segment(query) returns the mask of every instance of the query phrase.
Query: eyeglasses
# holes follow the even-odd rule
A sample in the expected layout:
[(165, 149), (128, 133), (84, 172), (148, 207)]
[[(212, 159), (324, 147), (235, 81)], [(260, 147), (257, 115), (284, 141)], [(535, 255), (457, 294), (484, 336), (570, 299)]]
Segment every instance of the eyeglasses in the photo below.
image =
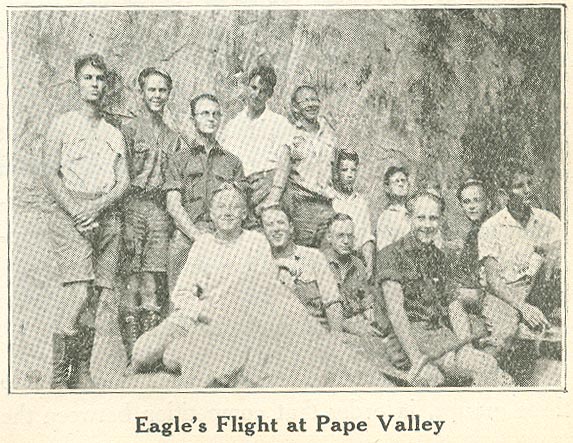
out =
[(215, 112), (207, 111), (203, 111), (194, 115), (197, 117), (198, 115), (198, 117), (205, 118), (212, 117), (215, 119), (219, 119), (222, 117), (222, 113), (219, 111), (213, 111)]

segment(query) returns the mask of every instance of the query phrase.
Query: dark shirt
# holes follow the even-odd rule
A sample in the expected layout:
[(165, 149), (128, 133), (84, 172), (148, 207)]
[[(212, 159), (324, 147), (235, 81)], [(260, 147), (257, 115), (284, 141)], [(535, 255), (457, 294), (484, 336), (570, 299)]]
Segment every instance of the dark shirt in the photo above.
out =
[(381, 250), (378, 256), (378, 271), (377, 280), (381, 288), (383, 281), (393, 281), (401, 284), (404, 300), (404, 308), (409, 320), (415, 322), (426, 322), (429, 327), (436, 328), (443, 326), (449, 327), (448, 307), (451, 300), (446, 284), (449, 268), (445, 254), (432, 243), (426, 245), (419, 241), (412, 231), (404, 237)]
[(161, 191), (165, 180), (166, 162), (168, 154), (173, 148), (177, 140), (177, 134), (161, 121), (155, 130), (149, 111), (143, 110), (141, 114), (133, 120), (122, 127), (122, 131), (126, 140), (128, 167), (131, 180), (131, 188), (133, 193), (156, 193)]
[(369, 284), (365, 266), (359, 258), (353, 255), (349, 257), (349, 266), (345, 266), (340, 260), (332, 249), (327, 249), (324, 253), (328, 261), (330, 267), (337, 281), (339, 290), (342, 300), (343, 314), (346, 319), (362, 313), (373, 306), (373, 290)]
[(180, 191), (182, 198), (182, 204), (194, 223), (200, 221), (210, 221), (209, 214), (209, 205), (214, 191), (226, 182), (237, 182), (243, 186), (245, 179), (241, 161), (234, 155), (225, 150), (216, 142), (207, 155), (204, 145), (200, 144), (196, 138), (189, 140), (182, 136), (178, 138), (175, 147), (168, 157), (164, 191), (176, 190)]
[(466, 288), (480, 288), (480, 266), (478, 248), (478, 235), (480, 226), (472, 224), (472, 226), (465, 239), (464, 245), (461, 251), (457, 262), (453, 267), (453, 277), (460, 286)]

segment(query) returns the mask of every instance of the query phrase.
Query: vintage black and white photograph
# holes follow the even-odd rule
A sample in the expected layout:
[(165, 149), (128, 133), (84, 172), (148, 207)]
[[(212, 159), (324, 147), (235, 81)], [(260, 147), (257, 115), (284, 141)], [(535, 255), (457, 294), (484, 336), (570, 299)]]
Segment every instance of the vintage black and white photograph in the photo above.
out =
[(563, 7), (532, 7), (307, 9), (143, 8), (12, 8), (8, 11), (9, 241), (10, 391), (17, 392), (65, 390), (122, 392), (226, 390), (230, 391), (465, 390), (564, 390), (564, 264)]

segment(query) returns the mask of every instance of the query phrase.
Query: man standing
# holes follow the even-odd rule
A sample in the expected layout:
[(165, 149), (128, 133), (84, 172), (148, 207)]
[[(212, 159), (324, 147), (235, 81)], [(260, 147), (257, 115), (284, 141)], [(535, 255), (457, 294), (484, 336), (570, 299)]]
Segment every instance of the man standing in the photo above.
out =
[(297, 87), (291, 98), (291, 112), (294, 126), (291, 138), (280, 150), (278, 169), (269, 195), (265, 204), (270, 206), (277, 205), (282, 197), (284, 206), (291, 218), (294, 231), (294, 242), (305, 246), (318, 247), (327, 222), (334, 213), (331, 202), (338, 194), (333, 187), (332, 176), (336, 150), (336, 140), (333, 129), (320, 115), (320, 101), (315, 87), (305, 85)]
[(121, 223), (115, 204), (130, 185), (125, 155), (125, 144), (122, 134), (102, 118), (101, 105), (107, 83), (107, 69), (101, 55), (93, 54), (78, 59), (75, 65), (75, 76), (81, 100), (80, 110), (66, 113), (54, 119), (47, 135), (43, 168), (44, 181), (48, 191), (55, 201), (55, 209), (49, 226), (63, 286), (61, 295), (64, 300), (60, 314), (60, 322), (53, 338), (53, 365), (52, 388), (74, 388), (79, 364), (86, 370), (90, 359), (94, 332), (78, 325), (79, 317), (88, 302), (91, 286), (100, 297), (96, 317), (96, 331), (103, 316), (107, 314), (117, 316), (118, 302), (114, 289), (120, 249)]
[(213, 228), (210, 217), (209, 208), (213, 193), (223, 182), (244, 182), (243, 166), (238, 158), (221, 147), (216, 138), (222, 116), (219, 103), (216, 97), (210, 94), (202, 94), (191, 100), (191, 114), (196, 132), (195, 137), (190, 139), (184, 135), (179, 138), (173, 151), (169, 153), (164, 189), (167, 193), (167, 209), (174, 221), (176, 229), (169, 244), (168, 270), (169, 290), (173, 289), (184, 264), (195, 237), (204, 232), (211, 232)]
[(354, 190), (359, 162), (359, 157), (356, 152), (344, 151), (340, 151), (337, 157), (335, 167), (335, 176), (340, 191), (338, 196), (333, 201), (333, 208), (336, 212), (347, 214), (351, 217), (354, 223), (354, 228), (355, 237), (354, 248), (362, 257), (366, 266), (365, 269), (368, 281), (372, 276), (374, 267), (375, 239), (372, 230), (369, 205), (367, 201), (364, 197)]
[(138, 77), (143, 105), (140, 115), (123, 129), (127, 144), (131, 185), (124, 207), (124, 240), (126, 252), (128, 256), (126, 267), (128, 274), (125, 297), (125, 322), (127, 351), (129, 356), (135, 341), (140, 334), (156, 326), (161, 320), (157, 290), (160, 280), (167, 270), (167, 259), (170, 221), (165, 206), (165, 198), (163, 188), (167, 154), (174, 145), (177, 137), (176, 133), (167, 127), (163, 120), (163, 112), (172, 88), (172, 80), (169, 74), (151, 67), (143, 69)]
[(512, 380), (507, 374), (500, 370), (495, 359), (490, 355), (467, 346), (452, 331), (449, 318), (449, 305), (451, 300), (446, 287), (448, 271), (445, 255), (434, 243), (442, 219), (444, 208), (444, 201), (433, 193), (425, 192), (414, 196), (409, 202), (413, 230), (404, 237), (381, 251), (379, 256), (378, 281), (383, 291), (390, 320), (397, 336), (412, 364), (409, 377), (412, 384), (437, 386), (445, 381), (444, 375), (466, 376), (471, 377), (475, 386), (505, 386), (512, 385)]
[(293, 239), (293, 228), (285, 212), (277, 206), (264, 208), (261, 215), (264, 232), (271, 246), (273, 256), (278, 268), (278, 275), (281, 282), (294, 292), (310, 314), (331, 331), (336, 332), (342, 331), (342, 305), (337, 283), (330, 271), (327, 263), (323, 255), (319, 250), (294, 244)]
[[(249, 74), (247, 88), (247, 106), (233, 119), (227, 123), (221, 136), (221, 145), (241, 160), (250, 188), (249, 192), (250, 204), (253, 210), (265, 200), (272, 188), (280, 150), (281, 146), (288, 142), (293, 131), (287, 119), (282, 116), (271, 111), (267, 106), (268, 100), (272, 97), (277, 80), (275, 70), (269, 66), (255, 67)], [(255, 224), (253, 214), (251, 214), (249, 224)]]
[(376, 234), (378, 251), (400, 239), (408, 233), (410, 229), (410, 219), (405, 205), (410, 185), (408, 172), (404, 167), (396, 166), (389, 167), (384, 175), (384, 183), (389, 204), (381, 213), (378, 220)]

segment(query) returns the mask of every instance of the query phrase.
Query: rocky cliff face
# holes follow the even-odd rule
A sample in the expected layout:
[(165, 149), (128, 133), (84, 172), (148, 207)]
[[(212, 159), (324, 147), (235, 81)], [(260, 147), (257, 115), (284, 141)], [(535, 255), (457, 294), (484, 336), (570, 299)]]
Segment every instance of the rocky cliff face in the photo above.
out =
[(72, 61), (81, 53), (100, 52), (113, 70), (114, 83), (107, 101), (111, 112), (129, 116), (137, 106), (136, 75), (144, 66), (155, 65), (167, 70), (174, 77), (175, 87), (169, 112), (172, 125), (184, 129), (189, 99), (199, 92), (212, 91), (222, 98), (227, 119), (241, 108), (242, 82), (245, 73), (257, 63), (273, 63), (280, 79), (270, 107), (286, 114), (292, 88), (304, 82), (319, 86), (326, 114), (340, 134), (344, 143), (356, 147), (364, 161), (360, 187), (371, 195), (381, 195), (380, 177), (389, 161), (404, 160), (412, 162), (421, 180), (436, 180), (447, 190), (455, 186), (458, 179), (476, 170), (487, 173), (500, 162), (500, 155), (530, 153), (546, 181), (544, 202), (554, 210), (558, 207), (560, 86), (560, 11), (556, 9), (473, 10), (380, 10), (140, 11), (18, 11), (11, 13), (13, 150), (37, 150), (50, 118), (71, 106), (74, 92)]

